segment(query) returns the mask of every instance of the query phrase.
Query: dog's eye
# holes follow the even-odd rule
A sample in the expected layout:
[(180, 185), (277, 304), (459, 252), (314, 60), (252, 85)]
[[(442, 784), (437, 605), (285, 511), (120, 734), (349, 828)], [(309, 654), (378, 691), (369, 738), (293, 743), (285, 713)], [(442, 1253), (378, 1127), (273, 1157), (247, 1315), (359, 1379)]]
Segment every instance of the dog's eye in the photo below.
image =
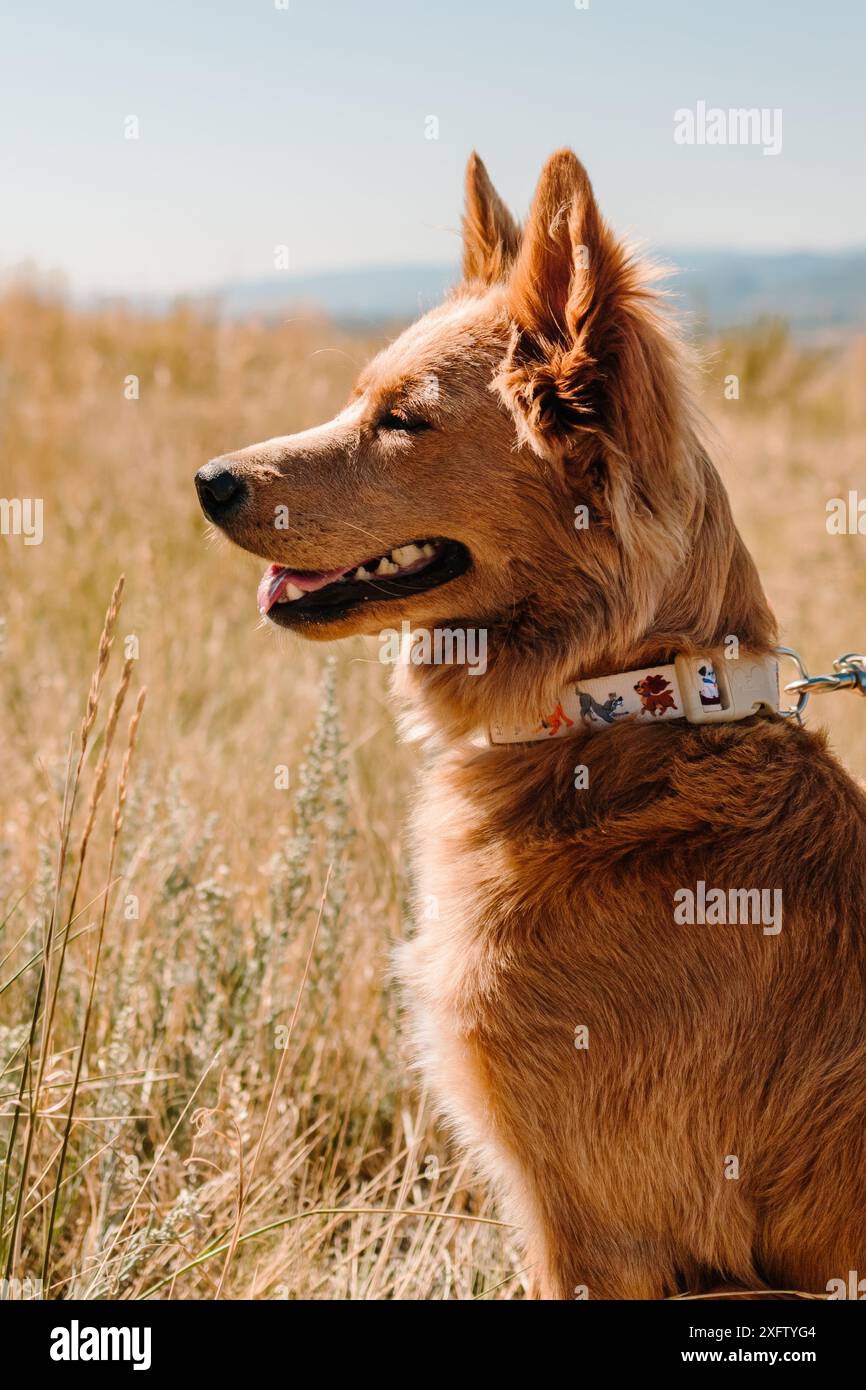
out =
[(386, 411), (377, 423), (377, 430), (398, 431), (413, 433), (432, 428), (429, 422), (418, 417), (410, 418), (401, 411), (397, 410)]

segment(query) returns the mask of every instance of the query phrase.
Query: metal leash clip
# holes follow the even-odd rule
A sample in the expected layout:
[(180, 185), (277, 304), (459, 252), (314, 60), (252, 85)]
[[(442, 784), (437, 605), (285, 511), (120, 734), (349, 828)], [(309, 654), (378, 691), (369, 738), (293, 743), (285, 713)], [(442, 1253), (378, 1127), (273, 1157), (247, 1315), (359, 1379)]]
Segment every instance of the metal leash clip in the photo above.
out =
[(785, 717), (794, 717), (800, 722), (811, 694), (848, 689), (866, 697), (866, 655), (858, 653), (849, 653), (841, 656), (833, 662), (833, 674), (810, 676), (800, 655), (791, 648), (779, 646), (775, 649), (777, 654), (789, 657), (798, 667), (799, 677), (784, 687), (785, 691), (798, 696), (796, 705), (779, 712)]

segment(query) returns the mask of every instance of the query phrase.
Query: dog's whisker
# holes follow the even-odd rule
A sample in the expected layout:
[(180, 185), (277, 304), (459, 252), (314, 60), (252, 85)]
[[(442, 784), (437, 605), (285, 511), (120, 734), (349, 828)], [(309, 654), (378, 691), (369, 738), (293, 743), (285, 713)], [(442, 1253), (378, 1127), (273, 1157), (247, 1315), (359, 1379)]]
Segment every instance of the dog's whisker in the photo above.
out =
[(345, 349), (333, 346), (327, 346), (316, 349), (309, 354), (308, 360), (325, 353), (334, 353), (344, 356), (354, 366), (357, 371), (361, 371), (361, 364)]

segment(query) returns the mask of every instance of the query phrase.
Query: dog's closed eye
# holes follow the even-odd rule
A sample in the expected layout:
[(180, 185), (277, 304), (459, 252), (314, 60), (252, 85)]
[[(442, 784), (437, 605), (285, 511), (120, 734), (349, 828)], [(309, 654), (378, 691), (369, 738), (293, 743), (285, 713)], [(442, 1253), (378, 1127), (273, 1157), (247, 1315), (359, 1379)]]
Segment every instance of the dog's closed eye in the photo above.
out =
[(417, 416), (409, 416), (401, 410), (396, 409), (387, 411), (381, 416), (376, 425), (377, 430), (392, 431), (400, 431), (410, 433), (419, 432), (433, 428), (430, 422)]

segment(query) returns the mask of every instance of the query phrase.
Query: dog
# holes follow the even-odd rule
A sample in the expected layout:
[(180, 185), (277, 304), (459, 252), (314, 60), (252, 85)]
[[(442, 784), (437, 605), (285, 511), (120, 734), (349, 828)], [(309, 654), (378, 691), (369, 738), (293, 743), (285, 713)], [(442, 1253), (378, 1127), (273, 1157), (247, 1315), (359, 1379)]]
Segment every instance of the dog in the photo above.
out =
[[(525, 225), (518, 226), (474, 154), (467, 168), (461, 285), (366, 365), (345, 408), (325, 425), (230, 452), (200, 468), (196, 482), (204, 512), (231, 540), (271, 562), (259, 588), (258, 605), (272, 622), (315, 642), (378, 632), (394, 623), (485, 630), (489, 663), (482, 679), (456, 664), (397, 667), (395, 699), (429, 744), (430, 762), (412, 817), (418, 901), (437, 900), (398, 957), (416, 1049), (445, 1117), (494, 1185), (505, 1217), (519, 1227), (537, 1298), (662, 1299), (683, 1292), (824, 1290), (866, 1263), (866, 799), (817, 735), (772, 712), (715, 724), (630, 719), (502, 745), (484, 736), (492, 725), (530, 728), (577, 682), (711, 653), (732, 633), (755, 662), (770, 656), (777, 640), (775, 621), (703, 441), (691, 396), (692, 368), (652, 280), (602, 219), (585, 167), (566, 149), (545, 163)], [(673, 920), (674, 894), (699, 882), (782, 891), (783, 928), (772, 936), (745, 925), (686, 926)], [(585, 786), (575, 789), (574, 765), (586, 767)]]
[(563, 709), (561, 703), (557, 703), (555, 710), (541, 720), (540, 724), (536, 727), (535, 732), (539, 733), (543, 731), (555, 738), (563, 727), (573, 727), (574, 722), (568, 716)]
[(676, 702), (668, 681), (660, 675), (656, 674), (646, 677), (634, 685), (635, 691), (640, 695), (642, 712), (647, 712), (652, 716), (661, 715), (667, 710), (672, 710), (676, 708)]
[(720, 692), (714, 669), (706, 665), (700, 665), (698, 669), (698, 674), (701, 678), (699, 690), (699, 696), (702, 706), (717, 707), (720, 702)]
[(616, 716), (616, 711), (624, 702), (622, 696), (618, 696), (615, 692), (610, 692), (607, 699), (603, 702), (596, 701), (591, 695), (576, 688), (575, 692), (579, 698), (580, 713), (581, 719), (587, 723), (592, 723), (593, 719), (597, 719), (607, 724), (612, 724)]

